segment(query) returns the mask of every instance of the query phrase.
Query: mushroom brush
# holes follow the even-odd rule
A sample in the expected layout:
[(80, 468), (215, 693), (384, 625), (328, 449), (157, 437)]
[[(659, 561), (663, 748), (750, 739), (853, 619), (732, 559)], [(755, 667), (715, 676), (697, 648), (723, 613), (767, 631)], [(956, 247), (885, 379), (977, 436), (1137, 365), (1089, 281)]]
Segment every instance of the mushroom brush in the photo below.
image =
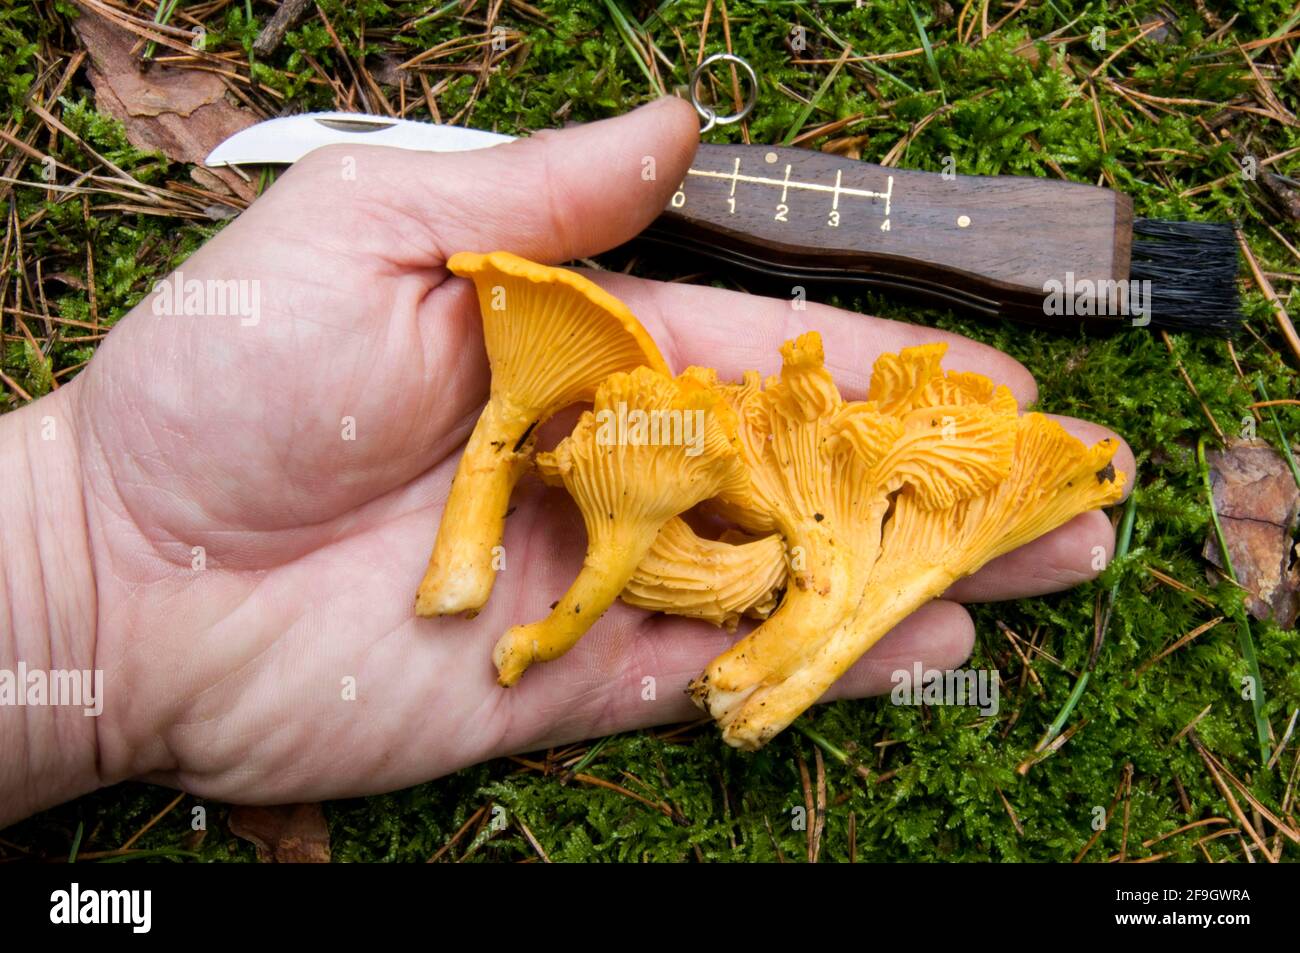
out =
[(597, 386), (611, 374), (645, 366), (665, 375), (671, 373), (653, 340), (625, 305), (590, 281), (571, 271), (536, 264), (507, 252), (483, 254), (458, 253), (449, 258), (448, 269), (475, 282), (482, 319), (484, 342), (491, 369), (490, 395), (462, 454), (442, 516), (429, 564), (416, 596), (416, 614), (429, 617), (478, 610), (487, 602), (495, 579), (494, 550), (501, 542), (510, 495), (533, 453), (535, 428), (565, 406), (590, 400)]
[(568, 652), (623, 591), (667, 522), (704, 500), (723, 492), (739, 492), (749, 479), (737, 445), (735, 414), (712, 385), (712, 375), (692, 368), (675, 379), (643, 366), (630, 373), (614, 373), (597, 388), (591, 410), (584, 412), (574, 429), (552, 452), (538, 454), (536, 464), (544, 480), (565, 486), (580, 510), (587, 530), (587, 550), (580, 573), (544, 620), (510, 628), (497, 643), (493, 655), (501, 685), (512, 686), (532, 663), (554, 659)]
[(1234, 226), (1226, 222), (1188, 222), (1135, 218), (1130, 196), (1104, 187), (1025, 176), (977, 176), (882, 167), (810, 149), (763, 145), (702, 144), (678, 192), (641, 241), (665, 246), (674, 260), (713, 259), (771, 280), (788, 294), (790, 283), (852, 284), (936, 306), (962, 309), (986, 317), (1009, 317), (1067, 331), (1082, 326), (1131, 326), (1231, 334), (1242, 324), (1236, 284), (1238, 257)]

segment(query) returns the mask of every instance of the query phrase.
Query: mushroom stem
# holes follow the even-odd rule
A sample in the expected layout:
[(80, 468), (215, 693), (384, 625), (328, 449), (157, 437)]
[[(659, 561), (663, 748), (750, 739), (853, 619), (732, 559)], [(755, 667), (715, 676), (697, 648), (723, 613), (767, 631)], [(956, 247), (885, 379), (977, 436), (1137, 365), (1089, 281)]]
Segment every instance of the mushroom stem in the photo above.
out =
[(760, 626), (711, 662), (704, 674), (691, 685), (692, 698), (725, 728), (750, 696), (766, 682), (777, 679), (809, 657), (845, 617), (860, 596), (878, 549), (878, 538), (869, 545), (846, 546), (848, 536), (825, 522), (811, 521), (786, 537), (790, 540), (791, 583), (779, 608)]
[(888, 632), (918, 609), (943, 592), (960, 576), (947, 567), (922, 568), (909, 563), (899, 571), (887, 573), (888, 578), (873, 578), (857, 607), (835, 627), (801, 665), (781, 680), (757, 687), (736, 707), (722, 727), (723, 739), (731, 746), (747, 750), (757, 750), (819, 700), (844, 673)]
[(553, 660), (568, 652), (613, 603), (632, 577), (651, 546), (659, 527), (642, 525), (629, 521), (616, 528), (606, 526), (591, 536), (581, 570), (562, 598), (556, 603), (546, 618), (534, 623), (513, 626), (497, 642), (493, 655), (500, 685), (508, 687), (516, 683), (531, 664)]
[(502, 406), (495, 397), (488, 400), (463, 452), (442, 514), (432, 555), (416, 596), (415, 611), (418, 616), (430, 617), (480, 609), (488, 600), (493, 585), (505, 519), (512, 490), (527, 466), (531, 450), (531, 430), (536, 418)]

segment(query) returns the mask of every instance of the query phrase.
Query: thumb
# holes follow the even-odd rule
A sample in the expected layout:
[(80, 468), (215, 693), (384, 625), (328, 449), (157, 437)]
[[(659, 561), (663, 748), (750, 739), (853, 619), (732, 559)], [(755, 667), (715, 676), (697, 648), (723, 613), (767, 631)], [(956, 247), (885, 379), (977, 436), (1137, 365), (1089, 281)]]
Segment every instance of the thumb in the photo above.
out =
[(560, 130), (544, 130), (522, 140), (472, 152), (433, 154), (395, 152), (391, 160), (402, 167), (387, 181), (404, 186), (404, 201), (417, 203), (411, 211), (426, 221), (434, 235), (442, 261), (454, 252), (506, 250), (543, 263), (557, 263), (602, 252), (632, 238), (655, 219), (684, 178), (699, 139), (699, 125), (693, 108), (683, 100), (665, 97), (615, 118)]

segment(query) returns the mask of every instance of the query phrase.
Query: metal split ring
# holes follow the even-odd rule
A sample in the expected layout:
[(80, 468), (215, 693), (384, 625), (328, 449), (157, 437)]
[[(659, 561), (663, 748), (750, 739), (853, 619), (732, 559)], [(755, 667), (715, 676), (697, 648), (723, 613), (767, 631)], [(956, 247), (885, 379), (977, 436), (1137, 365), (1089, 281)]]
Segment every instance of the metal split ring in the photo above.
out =
[[(700, 131), (702, 135), (716, 126), (732, 124), (745, 118), (755, 106), (758, 92), (758, 81), (755, 71), (745, 59), (732, 53), (720, 52), (709, 55), (692, 71), (688, 86), (690, 101), (704, 121)], [(714, 108), (705, 104), (700, 101), (698, 88), (700, 80), (708, 68), (717, 63), (728, 63), (738, 67), (748, 80), (749, 90), (743, 105), (736, 113), (719, 115)]]

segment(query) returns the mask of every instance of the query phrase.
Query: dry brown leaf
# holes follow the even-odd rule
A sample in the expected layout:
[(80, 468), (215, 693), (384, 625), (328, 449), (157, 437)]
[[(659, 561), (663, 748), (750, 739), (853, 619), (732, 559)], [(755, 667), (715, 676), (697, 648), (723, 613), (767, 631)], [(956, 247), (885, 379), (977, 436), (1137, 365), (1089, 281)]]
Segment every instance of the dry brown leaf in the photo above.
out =
[(1036, 43), (1032, 40), (1028, 40), (1023, 43), (1013, 50), (1013, 54), (1025, 60), (1035, 70), (1039, 67), (1041, 60), (1041, 56)]
[[(218, 143), (259, 120), (255, 115), (230, 103), (225, 97), (226, 87), (221, 78), (211, 72), (170, 68), (154, 63), (146, 70), (131, 52), (136, 36), (84, 7), (73, 26), (91, 58), (88, 75), (95, 90), (97, 109), (123, 122), (129, 142), (141, 150), (157, 151), (177, 162), (200, 164)], [(229, 170), (214, 170), (234, 193), (250, 202), (256, 195), (251, 186)]]
[[(1271, 619), (1284, 628), (1292, 627), (1300, 610), (1300, 567), (1293, 553), (1295, 524), (1300, 510), (1300, 491), (1284, 459), (1263, 440), (1231, 441), (1228, 451), (1207, 453), (1215, 506), (1239, 583), (1251, 593), (1246, 602), (1250, 613), (1260, 620)], [(1205, 544), (1204, 556), (1215, 565), (1223, 567), (1218, 544), (1212, 534)]]
[(328, 863), (331, 857), (328, 828), (321, 805), (317, 802), (273, 806), (236, 806), (232, 808), (229, 820), (230, 829), (236, 836), (255, 844), (259, 861), (266, 863)]
[(821, 146), (821, 151), (842, 156), (851, 159), (860, 160), (862, 156), (862, 150), (870, 141), (870, 136), (864, 134), (841, 137), (829, 140)]

